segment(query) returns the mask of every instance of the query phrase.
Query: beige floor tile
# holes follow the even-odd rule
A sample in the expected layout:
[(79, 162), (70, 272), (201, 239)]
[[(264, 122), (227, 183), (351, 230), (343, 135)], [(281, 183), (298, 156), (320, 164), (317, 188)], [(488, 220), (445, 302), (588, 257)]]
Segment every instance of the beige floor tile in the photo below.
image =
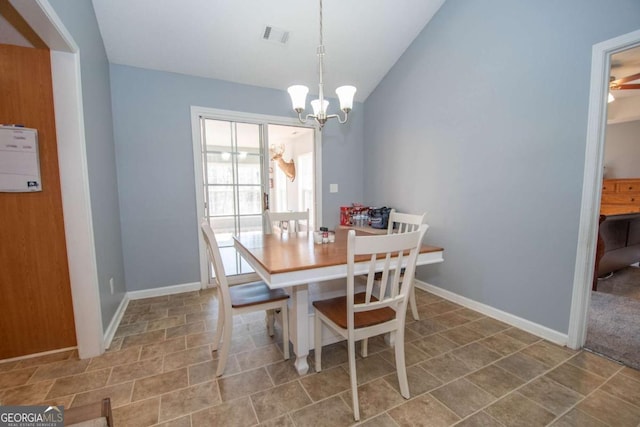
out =
[(436, 316), (462, 308), (461, 306), (455, 303), (446, 300), (442, 300), (426, 306), (421, 307), (418, 311), (421, 319), (425, 319), (432, 318)]
[(474, 342), (483, 338), (482, 335), (464, 326), (454, 328), (439, 333), (439, 335), (444, 337), (449, 340), (461, 346)]
[(532, 334), (517, 328), (511, 326), (511, 328), (503, 331), (502, 333), (507, 335), (520, 341), (528, 345), (532, 344), (541, 340), (541, 338)]
[(187, 415), (182, 417), (167, 421), (167, 422), (157, 424), (153, 427), (192, 427), (191, 416)]
[[(380, 379), (358, 386), (358, 396), (361, 420), (373, 417), (391, 408), (400, 404), (405, 401), (398, 391), (394, 390), (389, 383), (381, 379)], [(342, 399), (346, 402), (349, 407), (352, 408), (352, 398), (350, 390), (341, 394)]]
[(183, 325), (186, 323), (185, 319), (185, 315), (177, 315), (161, 319), (149, 321), (146, 328), (146, 331), (151, 331), (160, 329), (164, 329), (177, 326)]
[(174, 390), (161, 396), (160, 412), (160, 421), (165, 421), (207, 408), (207, 407), (221, 403), (220, 395), (215, 381), (208, 382), (192, 386), (185, 389)]
[(178, 388), (186, 388), (188, 384), (187, 368), (183, 368), (177, 370), (156, 375), (136, 380), (134, 386), (132, 397), (133, 402), (146, 399), (150, 397), (155, 396), (169, 392)]
[(547, 377), (585, 396), (590, 393), (605, 382), (605, 379), (599, 376), (576, 367), (568, 363), (564, 363), (546, 374)]
[[(417, 347), (410, 343), (405, 342), (405, 362), (406, 366), (411, 366), (428, 360), (431, 356), (420, 350)], [(391, 364), (395, 366), (395, 348), (389, 348), (379, 353), (382, 358)]]
[(126, 364), (135, 362), (139, 360), (141, 349), (140, 347), (132, 347), (128, 349), (106, 353), (98, 357), (92, 358), (86, 371), (88, 371)]
[(434, 317), (431, 319), (447, 327), (448, 328), (452, 328), (460, 326), (470, 322), (471, 321), (467, 318), (458, 314), (457, 315), (457, 310), (449, 312)]
[(264, 368), (260, 368), (255, 370), (245, 372), (227, 377), (220, 378), (218, 382), (222, 399), (224, 402), (229, 401), (267, 389), (272, 388), (273, 384), (269, 376)]
[(72, 401), (75, 396), (73, 395), (66, 395), (68, 396), (64, 396), (58, 397), (40, 402), (38, 402), (38, 405), (55, 406), (62, 406), (65, 408), (70, 408)]
[(460, 309), (455, 311), (456, 314), (470, 320), (470, 321), (477, 320), (478, 320), (485, 317), (487, 317), (480, 313), (464, 307)]
[(116, 384), (133, 380), (140, 378), (147, 377), (159, 374), (162, 372), (163, 361), (162, 357), (158, 357), (145, 360), (124, 365), (120, 365), (113, 368), (111, 375), (108, 381), (108, 384)]
[(415, 290), (416, 302), (418, 306), (426, 305), (435, 303), (443, 300), (443, 298), (432, 293), (423, 290), (416, 287)]
[(601, 388), (601, 390), (606, 392), (638, 407), (640, 407), (640, 381), (635, 381), (637, 380), (621, 374), (617, 374), (605, 383)]
[(598, 375), (605, 378), (609, 378), (617, 372), (621, 370), (625, 366), (583, 350), (568, 361), (568, 363)]
[(466, 376), (465, 378), (479, 387), (493, 395), (496, 398), (501, 397), (524, 384), (523, 380), (494, 365), (490, 365)]
[(395, 421), (400, 426), (418, 426), (441, 427), (451, 426), (461, 419), (457, 415), (429, 394), (424, 394), (408, 401), (388, 411), (388, 413)]
[(521, 352), (520, 352), (504, 358), (496, 362), (496, 366), (501, 368), (526, 381), (528, 381), (542, 374), (548, 370), (547, 365)]
[(584, 397), (576, 392), (544, 376), (529, 383), (520, 389), (519, 393), (542, 406), (557, 416), (565, 412)]
[(112, 408), (123, 406), (130, 403), (133, 385), (133, 381), (129, 382), (101, 388), (87, 392), (76, 394), (71, 405), (74, 407), (81, 406), (93, 403), (98, 402), (107, 397), (111, 399)]
[(499, 422), (494, 418), (482, 411), (480, 411), (472, 415), (456, 425), (456, 427), (504, 427), (504, 425)]
[(159, 330), (155, 331), (147, 332), (135, 335), (125, 336), (121, 347), (124, 349), (135, 346), (140, 346), (152, 344), (155, 344), (164, 340), (165, 338), (165, 330)]
[(150, 399), (132, 403), (118, 408), (113, 409), (114, 425), (120, 427), (137, 427), (150, 426), (156, 424), (158, 421), (160, 398), (156, 397)]
[(433, 390), (430, 394), (437, 399), (460, 417), (463, 418), (494, 401), (496, 398), (489, 393), (481, 389), (466, 379), (460, 379)]
[(186, 341), (184, 336), (175, 338), (153, 344), (148, 344), (143, 346), (141, 351), (140, 360), (143, 360), (156, 357), (175, 352), (184, 350), (187, 348), (185, 343)]
[(36, 383), (3, 390), (0, 390), (0, 405), (33, 405), (45, 400), (48, 392), (52, 387), (54, 380), (48, 380)]
[(554, 420), (555, 416), (547, 410), (516, 392), (504, 397), (484, 410), (491, 416), (506, 426), (519, 427), (528, 427), (545, 426)]
[(168, 312), (167, 315), (170, 316), (197, 313), (202, 311), (202, 307), (201, 304), (193, 304), (191, 305), (168, 308)]
[(200, 321), (200, 322), (191, 323), (173, 327), (166, 329), (166, 339), (169, 339), (177, 337), (182, 336), (204, 332), (204, 322)]
[(292, 412), (290, 415), (292, 419), (297, 427), (335, 427), (348, 426), (354, 424), (353, 413), (341, 397), (335, 396), (305, 407), (297, 411)]
[(473, 371), (473, 369), (463, 361), (457, 358), (448, 352), (447, 354), (433, 358), (419, 365), (421, 367), (445, 383), (461, 377)]
[(341, 365), (348, 362), (348, 351), (345, 342), (339, 342), (334, 344), (323, 346), (321, 350), (321, 354), (322, 370)]
[(187, 348), (191, 348), (200, 346), (204, 345), (213, 344), (215, 336), (215, 332), (207, 332), (203, 332), (186, 336), (186, 343)]
[(608, 427), (606, 424), (598, 420), (575, 408), (565, 414), (552, 423), (551, 426), (556, 427)]
[[(287, 361), (283, 360), (265, 367), (274, 384), (279, 385), (291, 381), (304, 378), (313, 375), (315, 372), (313, 363), (310, 363), (308, 373), (304, 376), (301, 377), (298, 373), (291, 359)], [(329, 369), (323, 369), (324, 372)]]
[(270, 346), (253, 349), (249, 351), (236, 354), (236, 358), (239, 364), (241, 370), (249, 370), (277, 362), (283, 359), (283, 355), (275, 344)]
[(100, 388), (105, 386), (111, 370), (110, 368), (105, 368), (107, 369), (98, 370), (76, 375), (56, 379), (47, 396), (47, 399), (51, 399), (56, 397), (63, 396), (95, 389)]
[(300, 382), (306, 391), (314, 402), (318, 401), (345, 391), (350, 388), (350, 380), (349, 373), (342, 367), (338, 366), (330, 369), (325, 369), (320, 372), (300, 378)]
[(460, 346), (455, 343), (443, 337), (438, 334), (434, 335), (431, 335), (412, 342), (413, 345), (430, 356), (434, 357), (450, 351)]
[(203, 346), (181, 351), (168, 354), (164, 356), (164, 362), (163, 371), (166, 372), (175, 370), (180, 368), (199, 363), (212, 360), (212, 357), (209, 345)]
[(47, 364), (38, 367), (36, 371), (29, 380), (30, 383), (38, 382), (43, 380), (52, 379), (78, 374), (79, 374), (85, 371), (90, 362), (89, 358), (84, 360), (69, 360)]
[(17, 361), (13, 361), (11, 362), (0, 362), (0, 373), (9, 371), (15, 368), (21, 362)]
[(640, 408), (630, 404), (622, 400), (603, 391), (597, 390), (577, 405), (578, 409), (595, 418), (612, 426), (619, 427), (633, 426), (636, 427), (640, 424)]
[(360, 424), (360, 426), (365, 427), (397, 427), (396, 422), (385, 412), (366, 421)]
[(510, 328), (511, 327), (507, 324), (492, 318), (485, 317), (465, 325), (469, 328), (480, 334), (486, 337), (492, 335)]
[(452, 351), (453, 355), (464, 362), (472, 368), (479, 369), (495, 361), (501, 357), (499, 354), (476, 342), (457, 349)]
[(526, 347), (526, 344), (516, 339), (509, 336), (502, 332), (496, 334), (479, 341), (479, 343), (502, 356), (506, 356), (514, 353)]
[[(442, 385), (442, 381), (438, 379), (419, 366), (413, 366), (408, 368), (407, 369), (407, 378), (409, 386), (410, 396), (413, 397), (432, 390)], [(385, 376), (383, 379), (389, 383), (393, 389), (400, 393), (400, 389), (399, 385), (397, 372), (395, 372)]]
[(248, 396), (231, 401), (222, 403), (192, 414), (192, 427), (204, 426), (211, 427), (227, 427), (231, 425), (231, 419), (234, 427), (248, 427), (257, 424), (257, 419)]
[(141, 322), (132, 323), (125, 325), (120, 325), (113, 336), (116, 338), (139, 334), (145, 332), (147, 329), (147, 321), (139, 321)]
[(66, 350), (64, 351), (58, 352), (41, 356), (24, 359), (19, 361), (15, 367), (15, 369), (19, 369), (47, 364), (57, 362), (68, 360), (75, 354), (75, 350)]
[(35, 372), (39, 368), (35, 367), (29, 367), (31, 368), (17, 369), (13, 369), (15, 370), (0, 373), (0, 389), (15, 387), (25, 385)]
[(434, 320), (430, 319), (426, 319), (421, 317), (421, 320), (412, 323), (407, 325), (407, 329), (412, 331), (416, 333), (421, 336), (425, 337), (446, 330), (447, 328), (446, 326), (441, 324)]
[(624, 367), (621, 372), (624, 375), (632, 378), (636, 380), (636, 381), (640, 381), (640, 370), (633, 369), (628, 367)]
[(108, 348), (104, 351), (107, 353), (113, 352), (122, 350), (121, 349), (122, 344), (124, 337), (119, 337), (121, 338), (116, 338), (112, 339), (110, 344)]
[(139, 322), (157, 320), (157, 319), (166, 318), (168, 315), (168, 309), (158, 309), (158, 310), (146, 312), (147, 313), (133, 314), (128, 317), (128, 324)]
[(523, 353), (537, 360), (549, 368), (553, 367), (565, 361), (575, 354), (575, 352), (567, 348), (555, 345), (546, 341), (540, 341), (522, 350)]
[(262, 422), (274, 418), (279, 417), (289, 412), (294, 411), (307, 405), (313, 403), (298, 381), (293, 381), (288, 383), (251, 395), (251, 399), (259, 421)]
[[(356, 375), (358, 384), (362, 384), (396, 371), (395, 366), (385, 360), (378, 354), (374, 354), (364, 358), (356, 358)], [(348, 365), (342, 367), (348, 372)]]
[[(216, 379), (217, 361), (212, 360), (189, 366), (188, 369), (189, 381), (189, 385), (193, 385), (209, 381)], [(235, 360), (234, 358), (230, 357), (228, 360), (227, 367), (224, 372), (228, 374), (230, 370), (230, 361)], [(236, 371), (239, 372), (239, 369)]]

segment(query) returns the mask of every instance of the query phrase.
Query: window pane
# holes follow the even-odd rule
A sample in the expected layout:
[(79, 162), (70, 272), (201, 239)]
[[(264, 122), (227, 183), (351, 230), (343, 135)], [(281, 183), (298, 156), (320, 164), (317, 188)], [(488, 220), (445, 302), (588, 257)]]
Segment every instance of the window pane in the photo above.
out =
[(235, 212), (234, 206), (233, 191), (233, 186), (208, 186), (209, 204), (209, 211), (210, 215), (233, 215)]
[(233, 184), (233, 173), (230, 153), (222, 153), (218, 152), (216, 153), (207, 153), (207, 176), (209, 184)]
[(233, 242), (232, 238), (234, 233), (234, 219), (231, 215), (230, 217), (217, 217), (209, 218), (209, 221), (214, 232), (217, 242), (220, 247), (233, 246)]
[(257, 231), (262, 232), (262, 215), (256, 215), (254, 216), (244, 216), (240, 217), (240, 229), (244, 232), (253, 232)]
[(247, 154), (245, 151), (245, 154), (238, 154), (238, 184), (261, 184), (261, 173), (260, 156), (255, 154)]
[(205, 119), (206, 151), (223, 151), (230, 152), (232, 151), (231, 138), (231, 122)]
[(262, 214), (262, 195), (261, 190), (259, 186), (238, 186), (239, 194), (239, 213), (244, 215), (249, 214)]
[(236, 123), (236, 130), (238, 151), (242, 151), (244, 149), (251, 152), (255, 153), (259, 152), (260, 142), (260, 138), (259, 131), (260, 125), (255, 124), (243, 123)]

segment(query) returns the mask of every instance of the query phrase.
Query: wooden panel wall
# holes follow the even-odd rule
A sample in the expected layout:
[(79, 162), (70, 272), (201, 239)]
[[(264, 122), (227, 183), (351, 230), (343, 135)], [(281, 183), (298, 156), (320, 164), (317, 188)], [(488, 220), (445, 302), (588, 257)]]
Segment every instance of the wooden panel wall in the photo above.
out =
[(0, 45), (0, 123), (20, 124), (38, 130), (41, 172), (42, 191), (31, 193), (0, 193), (0, 360), (35, 353), (75, 346), (76, 342), (63, 220), (55, 128), (50, 57), (49, 50)]

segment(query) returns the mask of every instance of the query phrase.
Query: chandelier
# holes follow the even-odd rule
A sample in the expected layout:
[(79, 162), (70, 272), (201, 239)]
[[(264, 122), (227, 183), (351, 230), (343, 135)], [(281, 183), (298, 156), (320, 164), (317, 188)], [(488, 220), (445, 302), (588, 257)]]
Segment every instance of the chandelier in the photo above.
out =
[(325, 50), (323, 43), (323, 27), (322, 0), (320, 0), (320, 43), (317, 49), (317, 53), (319, 66), (319, 93), (318, 98), (310, 102), (313, 110), (313, 114), (308, 114), (303, 118), (303, 113), (305, 109), (306, 97), (309, 91), (308, 87), (301, 85), (293, 85), (288, 88), (288, 92), (291, 98), (293, 109), (297, 112), (300, 123), (306, 123), (310, 119), (315, 119), (321, 130), (328, 119), (337, 118), (339, 123), (343, 124), (347, 122), (349, 113), (352, 109), (353, 103), (353, 98), (356, 91), (355, 87), (349, 85), (338, 87), (336, 93), (340, 102), (340, 108), (344, 114), (344, 118), (336, 114), (327, 115), (327, 111), (329, 103), (324, 97), (323, 89), (324, 85), (323, 80), (323, 61)]

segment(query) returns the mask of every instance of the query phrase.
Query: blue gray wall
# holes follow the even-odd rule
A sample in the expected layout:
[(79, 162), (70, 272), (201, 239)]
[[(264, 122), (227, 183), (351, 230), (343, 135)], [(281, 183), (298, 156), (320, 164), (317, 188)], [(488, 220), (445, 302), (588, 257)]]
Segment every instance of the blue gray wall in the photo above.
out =
[[(111, 106), (109, 68), (107, 57), (91, 1), (49, 0), (51, 4), (80, 49), (81, 75), (86, 147), (92, 215), (103, 327), (107, 328), (126, 292), (120, 228), (120, 216)], [(111, 295), (109, 281), (113, 276), (115, 293)]]
[(419, 269), (418, 278), (453, 292), (561, 332), (567, 333), (575, 263), (584, 161), (592, 45), (640, 28), (640, 3), (636, 0), (605, 1), (573, 1), (448, 0), (365, 102), (365, 201), (374, 204), (387, 204), (404, 211), (428, 211), (429, 232), (425, 241), (445, 247), (445, 263)]
[[(118, 175), (123, 247), (127, 287), (129, 291), (172, 285), (199, 282), (198, 221), (196, 210), (190, 107), (196, 106), (277, 116), (293, 117), (287, 92), (209, 79), (111, 64), (111, 82)], [(339, 205), (362, 200), (363, 194), (362, 174), (363, 118), (362, 105), (356, 105), (350, 123), (344, 126), (328, 125), (323, 132), (323, 224), (334, 225), (339, 223)], [(328, 193), (329, 183), (339, 183), (340, 193)]]

